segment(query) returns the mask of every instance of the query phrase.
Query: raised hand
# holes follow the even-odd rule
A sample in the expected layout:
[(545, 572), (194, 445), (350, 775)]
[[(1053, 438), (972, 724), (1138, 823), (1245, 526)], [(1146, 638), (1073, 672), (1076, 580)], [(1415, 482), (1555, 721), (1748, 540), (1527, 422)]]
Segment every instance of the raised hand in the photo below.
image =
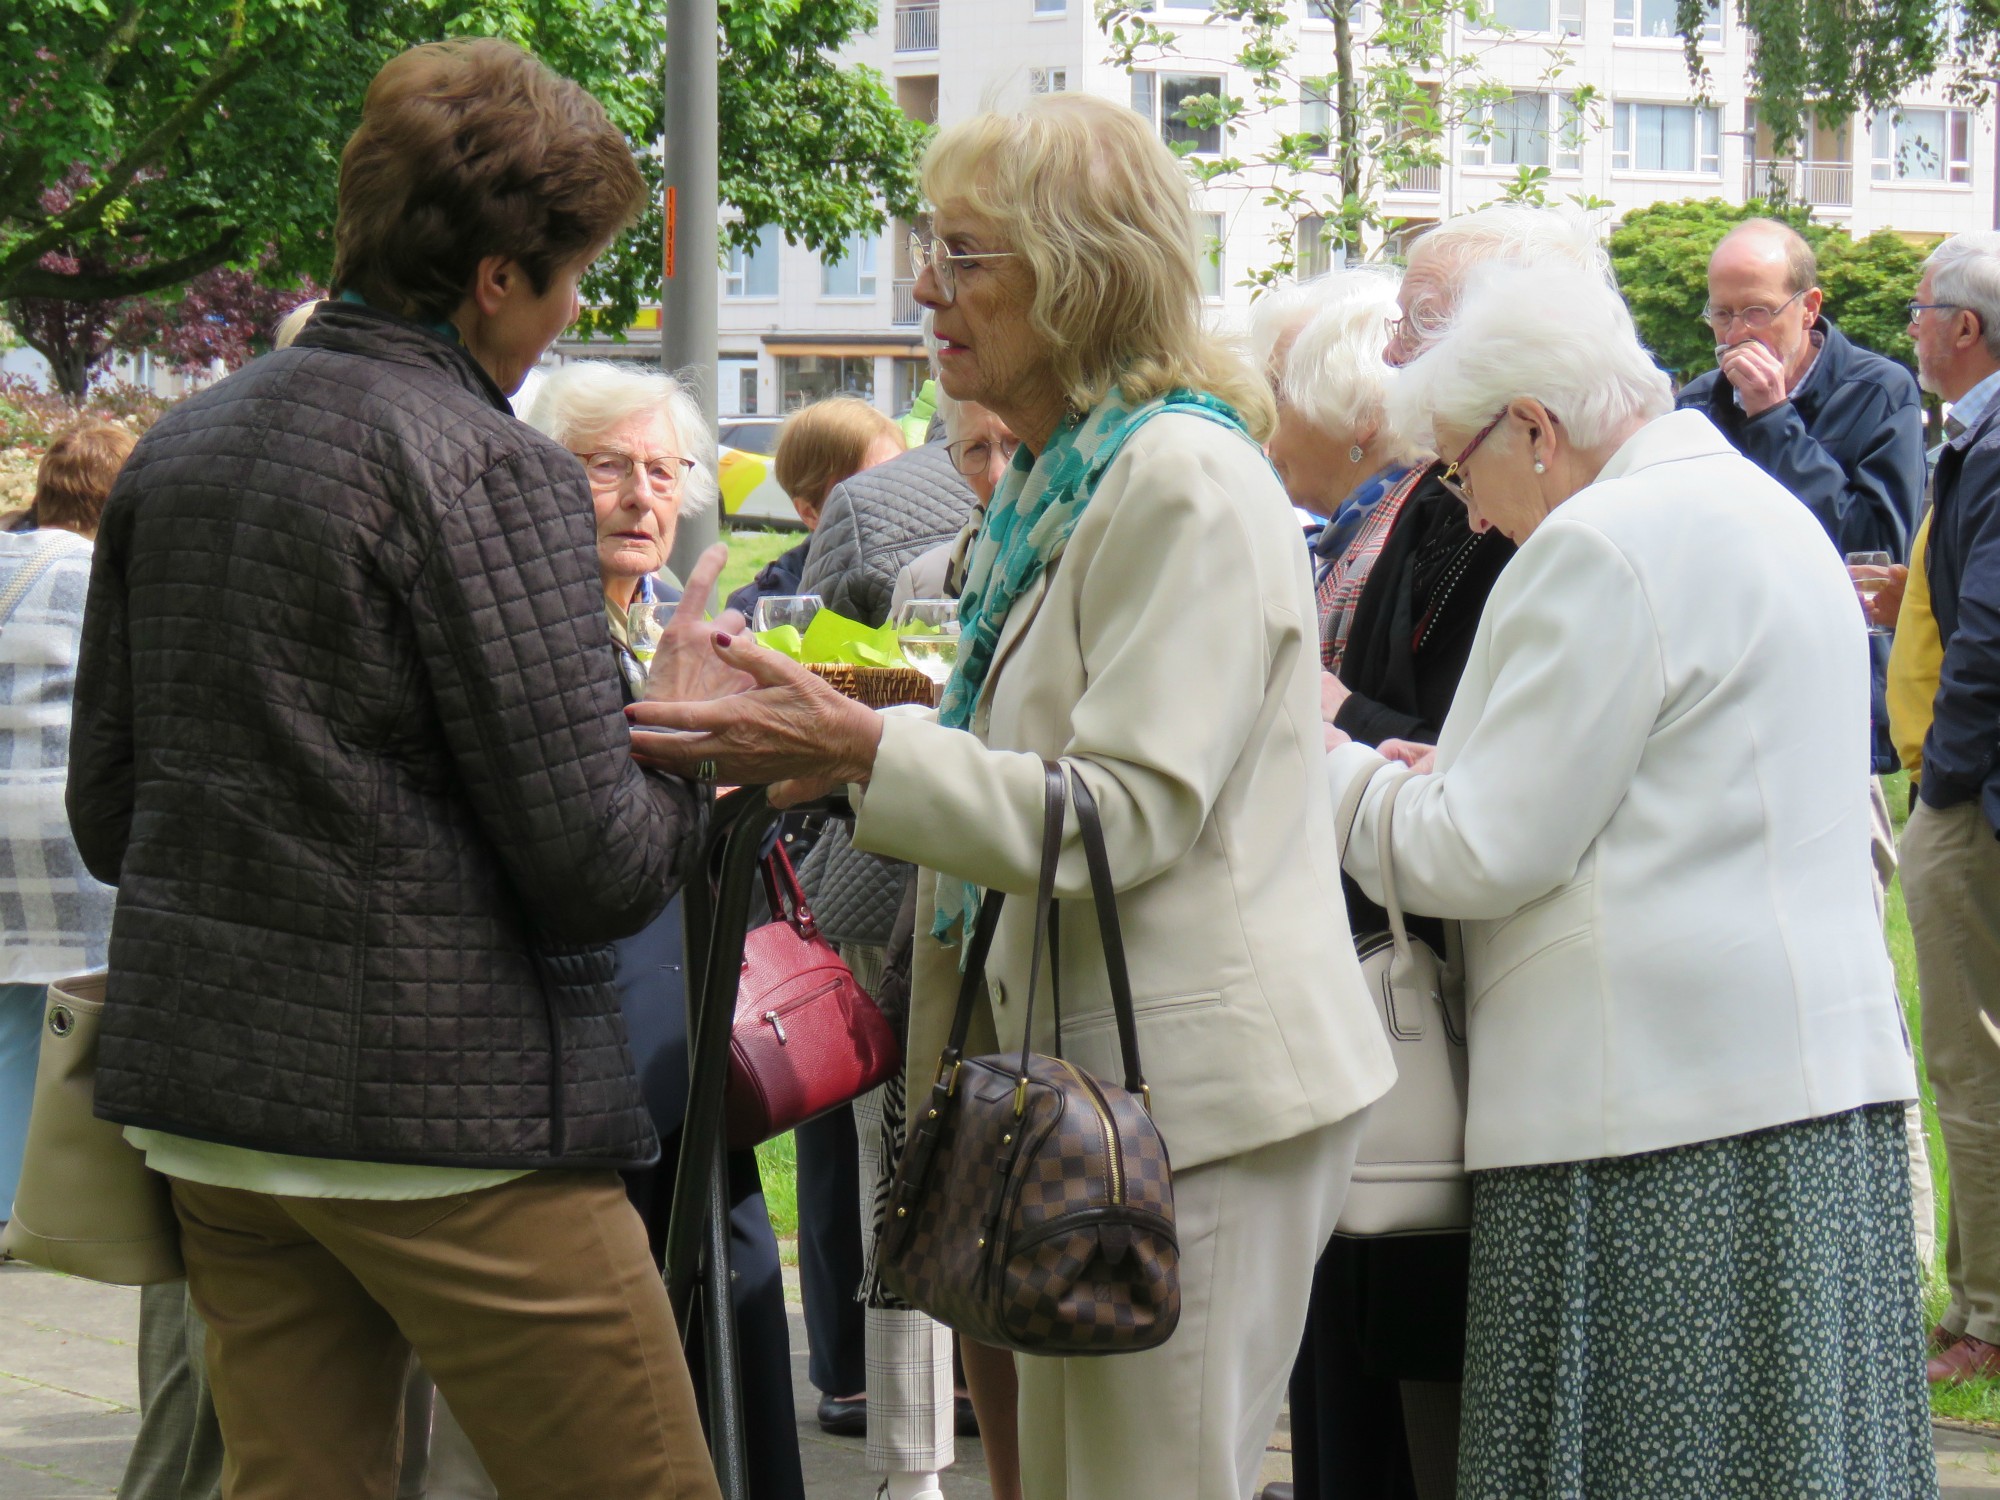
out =
[(707, 701), (743, 692), (754, 684), (748, 674), (726, 665), (712, 648), (711, 637), (718, 631), (732, 635), (745, 629), (741, 614), (730, 609), (713, 622), (704, 619), (705, 606), (728, 559), (727, 544), (717, 543), (706, 549), (694, 565), (684, 593), (661, 637), (648, 672), (644, 694), (645, 700), (663, 702)]
[(716, 673), (738, 677), (748, 685), (732, 696), (639, 702), (627, 708), (635, 758), (651, 768), (689, 776), (705, 765), (725, 783), (751, 785), (800, 784), (774, 789), (773, 800), (783, 805), (822, 794), (829, 786), (869, 780), (881, 733), (875, 712), (845, 697), (804, 667), (757, 644), (748, 634), (730, 634), (709, 626), (703, 649), (717, 660)]

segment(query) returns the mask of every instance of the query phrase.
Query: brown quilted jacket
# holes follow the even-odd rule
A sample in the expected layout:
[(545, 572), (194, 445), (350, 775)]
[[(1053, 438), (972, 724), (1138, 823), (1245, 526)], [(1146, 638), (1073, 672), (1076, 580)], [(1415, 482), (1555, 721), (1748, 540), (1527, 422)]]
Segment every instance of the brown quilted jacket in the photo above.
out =
[(96, 552), (76, 691), (68, 808), (79, 847), (93, 874), (118, 887), (96, 1097), (102, 1117), (226, 1143), (316, 1157), (489, 1167), (624, 1167), (657, 1157), (612, 987), (610, 940), (635, 932), (665, 904), (691, 854), (696, 805), (688, 786), (643, 774), (631, 760), (601, 596), (590, 495), (576, 460), (511, 417), (501, 393), (455, 342), (361, 306), (328, 304), (291, 349), (267, 356), (169, 412), (142, 440), (108, 504)]

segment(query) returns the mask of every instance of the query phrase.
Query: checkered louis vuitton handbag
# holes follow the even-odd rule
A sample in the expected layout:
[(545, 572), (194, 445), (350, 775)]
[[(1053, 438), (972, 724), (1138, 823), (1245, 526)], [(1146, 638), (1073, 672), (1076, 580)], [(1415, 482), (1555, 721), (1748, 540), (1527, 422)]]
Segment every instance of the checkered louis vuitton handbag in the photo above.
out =
[(1024, 1037), (1031, 1037), (1043, 947), (1048, 945), (1061, 1051), (1054, 879), (1064, 823), (1066, 782), (1071, 782), (1108, 972), (1125, 1076), (1123, 1089), (1094, 1078), (1061, 1058), (1030, 1053), (963, 1058), (971, 1017), (1004, 897), (990, 891), (981, 905), (967, 957), (953, 1026), (928, 1103), (912, 1111), (909, 1141), (899, 1165), (877, 1254), (881, 1280), (895, 1296), (970, 1337), (1021, 1352), (1057, 1356), (1111, 1354), (1155, 1348), (1171, 1335), (1179, 1318), (1178, 1252), (1167, 1149), (1150, 1116), (1106, 850), (1096, 804), (1083, 779), (1045, 761), (1045, 822)]

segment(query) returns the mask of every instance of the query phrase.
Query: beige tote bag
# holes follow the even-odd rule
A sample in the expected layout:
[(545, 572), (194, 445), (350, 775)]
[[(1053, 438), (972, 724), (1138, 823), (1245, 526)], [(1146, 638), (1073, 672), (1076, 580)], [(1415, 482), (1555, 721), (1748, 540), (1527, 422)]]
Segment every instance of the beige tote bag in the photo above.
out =
[(11, 1219), (0, 1239), (0, 1255), (95, 1281), (141, 1286), (185, 1275), (167, 1178), (147, 1168), (144, 1155), (125, 1140), (120, 1125), (97, 1118), (93, 1111), (97, 1045), (107, 977), (100, 971), (49, 985), (26, 1151)]

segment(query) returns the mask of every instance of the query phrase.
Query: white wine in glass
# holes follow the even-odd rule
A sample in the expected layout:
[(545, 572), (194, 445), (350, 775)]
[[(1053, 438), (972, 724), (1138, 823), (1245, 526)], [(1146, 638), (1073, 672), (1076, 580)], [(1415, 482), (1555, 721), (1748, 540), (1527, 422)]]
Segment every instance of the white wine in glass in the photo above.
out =
[(959, 637), (956, 600), (908, 600), (897, 610), (895, 621), (900, 649), (908, 663), (940, 687), (949, 679), (955, 667)]

